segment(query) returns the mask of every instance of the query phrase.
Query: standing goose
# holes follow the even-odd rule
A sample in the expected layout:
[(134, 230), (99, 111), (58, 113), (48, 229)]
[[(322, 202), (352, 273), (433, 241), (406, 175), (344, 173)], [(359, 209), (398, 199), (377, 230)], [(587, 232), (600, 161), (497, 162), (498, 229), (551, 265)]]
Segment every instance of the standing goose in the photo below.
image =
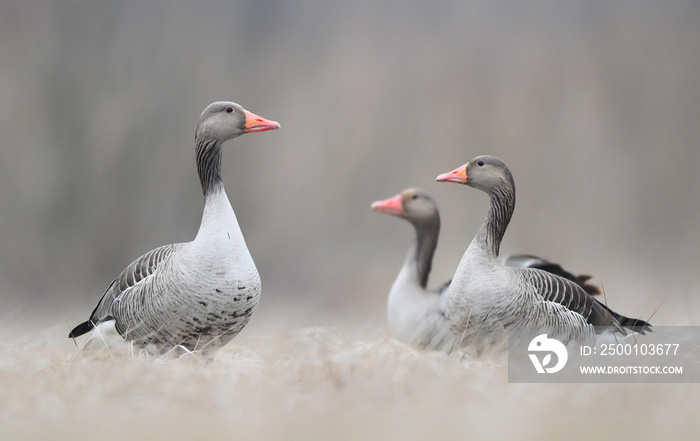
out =
[[(412, 224), (416, 233), (415, 240), (409, 249), (402, 268), (391, 289), (388, 297), (387, 312), (390, 331), (392, 336), (403, 343), (422, 348), (437, 348), (451, 345), (454, 336), (449, 330), (449, 326), (444, 313), (444, 295), (451, 282), (446, 282), (437, 289), (428, 289), (427, 284), (440, 231), (440, 215), (436, 204), (429, 194), (420, 189), (410, 188), (390, 198), (374, 202), (371, 209), (378, 212), (393, 215), (406, 220)], [(588, 293), (595, 294), (599, 292), (597, 286), (586, 283), (590, 276), (576, 276), (565, 270), (559, 265), (531, 255), (511, 255), (504, 262), (507, 266), (540, 268), (579, 283)]]
[(203, 111), (196, 129), (195, 140), (197, 168), (204, 196), (204, 209), (200, 227), (194, 241), (161, 246), (143, 255), (129, 265), (108, 287), (88, 320), (75, 327), (69, 334), (69, 338), (74, 338), (90, 331), (100, 323), (113, 321), (117, 331), (125, 340), (134, 342), (138, 346), (161, 353), (179, 345), (190, 350), (213, 350), (230, 341), (247, 323), (259, 300), (261, 287), (259, 275), (247, 247), (225, 190), (221, 175), (222, 146), (227, 141), (243, 134), (278, 129), (279, 123), (259, 117), (233, 102), (214, 102)]
[(557, 337), (564, 340), (588, 341), (603, 328), (625, 334), (624, 326), (642, 332), (650, 326), (647, 322), (622, 316), (612, 311), (572, 281), (536, 268), (517, 268), (504, 266), (497, 260), (500, 244), (515, 208), (515, 185), (511, 172), (501, 160), (492, 156), (479, 156), (461, 167), (437, 177), (437, 181), (465, 184), (486, 192), (490, 197), (491, 203), (487, 217), (462, 257), (445, 299), (446, 316), (454, 333), (476, 341), (478, 346), (484, 347), (502, 345), (509, 330), (531, 331), (538, 328), (547, 328), (557, 333)]

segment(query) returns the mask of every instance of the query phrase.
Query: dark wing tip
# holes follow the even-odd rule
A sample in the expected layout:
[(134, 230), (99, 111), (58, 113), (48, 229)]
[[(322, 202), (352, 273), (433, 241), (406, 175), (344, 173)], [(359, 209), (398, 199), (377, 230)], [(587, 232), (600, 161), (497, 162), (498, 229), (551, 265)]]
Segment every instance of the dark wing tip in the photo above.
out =
[(589, 294), (593, 296), (599, 296), (602, 292), (599, 287), (593, 284), (586, 282), (592, 278), (592, 276), (588, 275), (576, 275), (574, 281), (580, 286)]
[(647, 332), (653, 333), (652, 325), (644, 320), (624, 317), (623, 316), (620, 322), (623, 326), (629, 329), (642, 335), (646, 335), (646, 331)]
[(75, 338), (91, 331), (95, 327), (92, 321), (88, 320), (88, 321), (82, 323), (77, 326), (70, 331), (68, 338)]

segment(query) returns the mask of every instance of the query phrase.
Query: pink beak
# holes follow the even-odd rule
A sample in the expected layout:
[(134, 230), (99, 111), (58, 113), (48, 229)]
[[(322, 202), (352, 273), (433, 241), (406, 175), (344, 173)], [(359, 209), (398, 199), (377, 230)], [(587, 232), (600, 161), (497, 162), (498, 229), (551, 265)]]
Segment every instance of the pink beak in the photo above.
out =
[(245, 133), (255, 132), (259, 132), (278, 129), (280, 128), (280, 124), (278, 122), (266, 119), (244, 109), (246, 119), (245, 126)]
[(466, 172), (469, 163), (467, 163), (462, 166), (450, 172), (439, 175), (436, 179), (436, 181), (441, 182), (451, 182), (455, 183), (466, 184), (468, 180)]
[(399, 194), (387, 199), (374, 202), (371, 207), (375, 211), (387, 214), (396, 215), (403, 213), (403, 205), (402, 196)]

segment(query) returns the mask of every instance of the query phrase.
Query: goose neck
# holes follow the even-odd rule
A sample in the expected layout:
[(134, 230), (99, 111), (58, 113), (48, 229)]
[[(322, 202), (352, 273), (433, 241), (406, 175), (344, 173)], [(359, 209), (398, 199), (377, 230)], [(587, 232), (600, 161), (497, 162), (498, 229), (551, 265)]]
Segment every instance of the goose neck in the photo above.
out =
[(437, 221), (426, 225), (415, 225), (416, 233), (416, 240), (407, 257), (406, 264), (411, 266), (415, 269), (419, 284), (422, 288), (426, 288), (430, 272), (432, 267), (432, 263), (438, 240), (439, 234), (440, 224), (439, 219)]
[(489, 211), (485, 220), (475, 238), (475, 241), (490, 254), (494, 257), (498, 256), (501, 242), (514, 211), (515, 203), (515, 192), (513, 188), (506, 188), (502, 187), (496, 189), (490, 194), (491, 200)]
[(211, 195), (223, 190), (223, 182), (221, 174), (222, 148), (222, 142), (217, 140), (205, 139), (198, 138), (195, 143), (196, 145), (196, 160), (198, 173), (204, 196), (206, 201)]

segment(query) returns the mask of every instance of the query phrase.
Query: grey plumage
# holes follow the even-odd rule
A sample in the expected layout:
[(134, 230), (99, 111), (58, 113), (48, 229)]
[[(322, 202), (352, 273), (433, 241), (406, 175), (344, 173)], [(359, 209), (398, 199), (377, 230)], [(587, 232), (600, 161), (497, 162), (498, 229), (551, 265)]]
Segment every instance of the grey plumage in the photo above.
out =
[(406, 344), (421, 348), (435, 349), (451, 346), (453, 338), (445, 319), (442, 294), (449, 282), (436, 289), (429, 289), (427, 285), (440, 230), (440, 219), (437, 207), (432, 199), (425, 191), (418, 189), (407, 189), (391, 198), (373, 203), (372, 210), (400, 217), (410, 222), (415, 230), (415, 239), (409, 249), (402, 268), (391, 289), (387, 301), (387, 313), (389, 326), (392, 337)]
[[(450, 280), (435, 289), (428, 288), (429, 275), (440, 232), (440, 217), (438, 207), (430, 195), (421, 189), (409, 188), (390, 198), (372, 203), (372, 209), (379, 212), (396, 216), (406, 220), (415, 228), (415, 239), (409, 249), (402, 268), (390, 290), (387, 303), (387, 312), (390, 331), (393, 337), (407, 344), (422, 348), (436, 348), (453, 345), (454, 336), (449, 330), (449, 324), (445, 316), (445, 294), (450, 284)], [(540, 268), (580, 284), (588, 292), (598, 292), (597, 286), (585, 283), (591, 276), (577, 276), (567, 271), (557, 264), (535, 256), (527, 255), (514, 255), (504, 259), (505, 266), (524, 268)]]
[(515, 186), (512, 174), (500, 159), (490, 156), (479, 156), (455, 171), (438, 176), (438, 181), (461, 183), (480, 189), (490, 195), (491, 203), (487, 217), (464, 254), (446, 295), (445, 304), (446, 316), (454, 333), (476, 341), (478, 346), (485, 347), (504, 344), (508, 331), (545, 328), (558, 332), (561, 340), (589, 341), (597, 331), (604, 329), (625, 334), (624, 327), (634, 323), (636, 330), (648, 329), (649, 324), (641, 320), (624, 317), (612, 311), (571, 280), (536, 268), (514, 268), (505, 266), (497, 261), (500, 244), (515, 207)]
[(88, 320), (74, 328), (68, 336), (73, 338), (88, 332), (100, 323), (114, 320), (116, 330), (127, 340), (158, 353), (176, 346), (182, 346), (190, 350), (215, 349), (228, 342), (246, 325), (259, 300), (261, 289), (260, 278), (248, 250), (225, 191), (221, 175), (222, 143), (248, 132), (256, 132), (279, 128), (279, 124), (260, 117), (231, 102), (216, 102), (207, 107), (201, 115), (195, 137), (197, 166), (205, 202), (202, 223), (194, 241), (163, 246), (146, 253), (127, 266), (109, 286)]
[(600, 289), (595, 285), (588, 282), (593, 276), (582, 274), (576, 275), (568, 271), (558, 264), (536, 256), (524, 254), (509, 255), (502, 260), (503, 264), (507, 266), (527, 268), (537, 268), (565, 278), (574, 282), (579, 285), (588, 293), (595, 296), (601, 294)]

